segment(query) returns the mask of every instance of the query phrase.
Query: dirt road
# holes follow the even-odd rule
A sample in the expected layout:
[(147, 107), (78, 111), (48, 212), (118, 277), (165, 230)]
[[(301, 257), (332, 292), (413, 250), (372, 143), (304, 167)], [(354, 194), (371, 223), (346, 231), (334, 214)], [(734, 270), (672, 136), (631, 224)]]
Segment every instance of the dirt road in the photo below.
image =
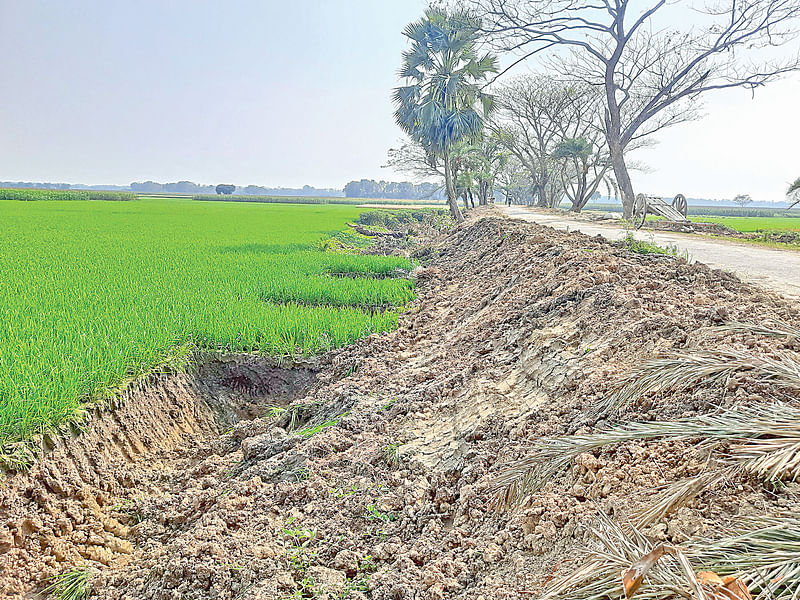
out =
[[(704, 263), (711, 267), (731, 271), (744, 280), (761, 284), (786, 295), (800, 300), (800, 253), (789, 250), (779, 250), (740, 242), (669, 232), (636, 231), (635, 235), (639, 239), (655, 242), (660, 245), (675, 245), (682, 251), (688, 251), (691, 260)], [(579, 231), (588, 235), (600, 235), (611, 240), (621, 239), (626, 233), (622, 227), (611, 224), (582, 222), (520, 206), (501, 206), (501, 210), (508, 216), (549, 226), (560, 230)]]

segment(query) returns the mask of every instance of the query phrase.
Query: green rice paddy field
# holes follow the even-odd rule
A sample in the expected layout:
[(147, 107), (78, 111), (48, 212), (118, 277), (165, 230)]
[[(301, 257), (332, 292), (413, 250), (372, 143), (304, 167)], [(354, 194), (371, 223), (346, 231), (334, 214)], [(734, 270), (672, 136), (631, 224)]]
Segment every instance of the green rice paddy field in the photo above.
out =
[(717, 223), (743, 233), (749, 233), (761, 231), (800, 231), (800, 218), (794, 217), (703, 217), (696, 220), (700, 221)]
[(370, 333), (390, 330), (397, 325), (398, 308), (413, 297), (412, 283), (406, 278), (336, 276), (342, 274), (381, 274), (412, 266), (404, 259), (337, 253), (323, 250), (323, 240), (345, 229), (345, 223), (358, 217), (359, 209), (350, 206), (223, 203), (149, 199), (129, 202), (70, 201), (0, 202), (0, 447), (32, 436), (79, 416), (86, 401), (103, 397), (116, 387), (192, 349), (263, 352), (273, 354), (314, 353), (345, 344)]

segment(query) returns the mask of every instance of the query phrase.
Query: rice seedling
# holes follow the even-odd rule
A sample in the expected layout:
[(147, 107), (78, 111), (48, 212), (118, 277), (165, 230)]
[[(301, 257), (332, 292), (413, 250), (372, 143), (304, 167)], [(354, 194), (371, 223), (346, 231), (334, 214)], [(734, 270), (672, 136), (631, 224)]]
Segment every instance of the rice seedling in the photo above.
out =
[(91, 589), (88, 569), (82, 568), (77, 568), (62, 573), (52, 578), (52, 584), (42, 591), (43, 594), (60, 600), (82, 600), (88, 596)]
[[(709, 572), (742, 580), (756, 600), (796, 600), (800, 595), (800, 520), (790, 515), (743, 519), (719, 536), (691, 541), (681, 547), (659, 548), (634, 526), (622, 527), (601, 514), (592, 532), (596, 543), (584, 551), (584, 562), (582, 566), (552, 583), (544, 592), (540, 599), (568, 598), (572, 600), (597, 600), (619, 597), (624, 590), (620, 573), (629, 573), (632, 566), (640, 566), (645, 575), (636, 595), (642, 599), (689, 598), (715, 598), (701, 574)], [(655, 558), (645, 565), (641, 561), (647, 556)], [(724, 595), (731, 600), (739, 595)]]
[[(124, 202), (48, 201), (0, 203), (0, 340), (0, 449), (79, 419), (86, 404), (111, 397), (120, 386), (154, 369), (184, 361), (193, 352), (237, 351), (266, 353), (278, 356), (315, 353), (342, 346), (368, 334), (396, 328), (399, 308), (414, 295), (409, 279), (331, 277), (330, 272), (389, 273), (397, 269), (409, 270), (414, 265), (402, 258), (344, 254), (320, 250), (319, 241), (341, 230), (359, 214), (356, 207), (183, 201), (158, 199)], [(24, 463), (31, 458), (24, 452), (12, 454)]]
[(725, 474), (701, 476), (692, 482), (683, 482), (666, 496), (672, 500), (661, 500), (662, 508), (654, 512), (662, 513), (694, 494), (737, 472), (746, 472), (768, 481), (797, 481), (800, 477), (800, 409), (783, 402), (769, 405), (737, 408), (675, 421), (658, 421), (626, 424), (592, 434), (555, 438), (544, 438), (538, 441), (533, 455), (517, 462), (495, 481), (501, 504), (510, 505), (519, 503), (524, 497), (567, 469), (577, 455), (612, 445), (637, 440), (695, 440), (698, 448), (718, 453), (716, 466), (729, 469)]

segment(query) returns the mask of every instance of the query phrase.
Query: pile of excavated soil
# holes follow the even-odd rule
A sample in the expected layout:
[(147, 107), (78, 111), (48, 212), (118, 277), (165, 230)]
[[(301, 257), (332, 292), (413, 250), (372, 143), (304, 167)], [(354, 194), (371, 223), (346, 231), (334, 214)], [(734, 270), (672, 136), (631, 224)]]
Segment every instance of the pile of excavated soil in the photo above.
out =
[[(45, 583), (43, 578), (79, 565), (90, 568), (93, 597), (109, 599), (417, 598), (529, 598), (556, 574), (571, 569), (599, 510), (620, 519), (655, 496), (657, 487), (699, 471), (705, 459), (678, 442), (630, 442), (579, 459), (571, 471), (553, 479), (515, 511), (494, 511), (492, 481), (512, 460), (527, 456), (536, 438), (591, 431), (602, 425), (592, 411), (630, 368), (651, 356), (690, 349), (749, 348), (768, 357), (786, 349), (789, 342), (715, 331), (715, 326), (727, 320), (761, 321), (770, 317), (800, 324), (800, 312), (789, 302), (726, 273), (677, 259), (633, 254), (604, 240), (483, 214), (417, 251), (425, 266), (418, 273), (418, 296), (393, 333), (373, 336), (322, 358), (314, 383), (310, 372), (284, 385), (283, 403), (271, 400), (271, 387), (254, 385), (260, 369), (227, 379), (227, 401), (200, 376), (171, 376), (123, 404), (120, 430), (140, 439), (144, 432), (126, 430), (126, 409), (161, 424), (165, 443), (134, 452), (117, 450), (122, 434), (103, 435), (104, 424), (53, 451), (30, 474), (11, 477), (0, 492), (0, 593), (16, 598)], [(648, 531), (655, 538), (680, 543), (740, 514), (778, 512), (792, 503), (791, 489), (768, 493), (743, 482), (738, 489), (713, 488)], [(628, 420), (680, 418), (737, 401), (761, 402), (780, 393), (743, 376), (722, 387), (652, 395), (619, 417)], [(246, 413), (226, 432), (212, 406), (236, 406), (235, 387), (253, 401), (292, 406), (251, 420)]]

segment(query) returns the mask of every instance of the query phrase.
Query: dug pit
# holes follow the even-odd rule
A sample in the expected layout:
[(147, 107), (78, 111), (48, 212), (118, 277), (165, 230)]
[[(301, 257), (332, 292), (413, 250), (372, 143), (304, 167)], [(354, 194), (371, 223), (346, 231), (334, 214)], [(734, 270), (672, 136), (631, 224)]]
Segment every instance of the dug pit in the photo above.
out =
[(42, 456), (28, 473), (5, 473), (0, 481), (0, 597), (17, 597), (42, 589), (50, 577), (76, 567), (105, 568), (122, 566), (133, 557), (139, 515), (135, 507), (137, 499), (168, 494), (176, 473), (190, 469), (199, 461), (203, 444), (242, 422), (265, 414), (272, 407), (285, 407), (308, 390), (316, 382), (316, 367), (309, 363), (285, 367), (266, 357), (243, 355), (206, 355), (197, 358), (189, 372), (150, 376), (135, 383), (121, 395), (114, 410), (97, 409), (91, 413), (81, 432), (42, 439)]

